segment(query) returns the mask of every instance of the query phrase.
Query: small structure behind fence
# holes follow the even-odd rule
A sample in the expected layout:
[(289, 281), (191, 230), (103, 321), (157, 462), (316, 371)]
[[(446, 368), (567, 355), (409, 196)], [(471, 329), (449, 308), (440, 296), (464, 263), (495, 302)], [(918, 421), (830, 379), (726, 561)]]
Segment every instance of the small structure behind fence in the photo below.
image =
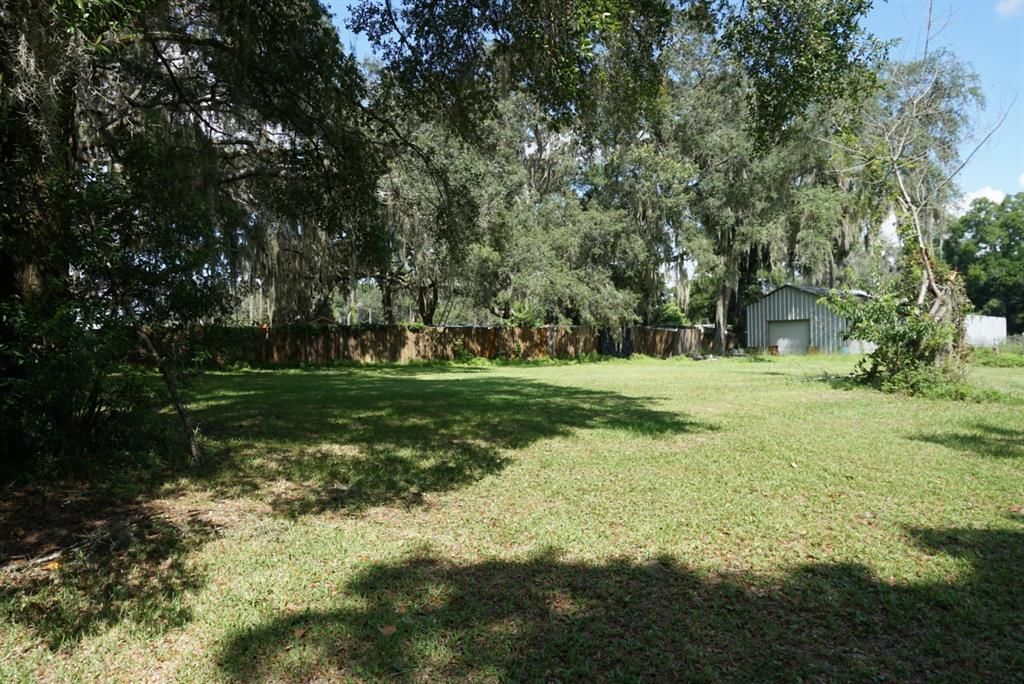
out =
[(267, 331), (257, 328), (200, 328), (194, 331), (190, 344), (203, 349), (218, 365), (245, 363), (256, 365), (329, 365), (337, 363), (399, 363), (479, 357), (489, 359), (532, 359), (547, 358), (566, 359), (589, 355), (628, 356), (635, 353), (664, 358), (680, 355), (697, 355), (710, 350), (711, 339), (701, 327), (678, 328), (628, 327), (614, 333), (587, 327), (500, 328), (496, 327), (438, 327), (408, 328), (400, 326), (357, 327), (296, 325), (271, 328)]
[(1005, 317), (999, 317), (976, 315), (966, 315), (965, 320), (965, 341), (973, 347), (996, 347), (1007, 339), (1007, 322)]

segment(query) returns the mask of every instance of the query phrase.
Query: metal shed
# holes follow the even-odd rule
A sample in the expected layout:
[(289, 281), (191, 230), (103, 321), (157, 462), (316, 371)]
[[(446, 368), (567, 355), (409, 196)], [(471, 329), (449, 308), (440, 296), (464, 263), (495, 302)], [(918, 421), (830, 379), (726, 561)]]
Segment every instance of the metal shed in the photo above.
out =
[[(846, 320), (834, 314), (825, 306), (818, 303), (818, 299), (829, 294), (829, 290), (825, 288), (786, 284), (769, 293), (761, 300), (747, 306), (747, 347), (764, 349), (777, 348), (778, 354), (805, 354), (811, 352), (834, 353), (859, 353), (869, 351), (868, 345), (852, 340), (844, 340), (843, 335), (847, 329)], [(866, 293), (855, 291), (848, 293), (855, 296), (866, 297)]]

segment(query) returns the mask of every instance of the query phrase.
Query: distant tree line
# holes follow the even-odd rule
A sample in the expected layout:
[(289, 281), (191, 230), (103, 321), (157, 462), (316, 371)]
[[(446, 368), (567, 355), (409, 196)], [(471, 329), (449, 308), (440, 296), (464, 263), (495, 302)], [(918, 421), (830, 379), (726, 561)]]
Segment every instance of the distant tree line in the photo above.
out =
[(987, 315), (1006, 317), (1008, 334), (1024, 334), (1024, 192), (1007, 197), (998, 204), (984, 198), (975, 199), (967, 213), (952, 224), (943, 246), (943, 253), (950, 266), (958, 270), (965, 280), (966, 292), (978, 312)]

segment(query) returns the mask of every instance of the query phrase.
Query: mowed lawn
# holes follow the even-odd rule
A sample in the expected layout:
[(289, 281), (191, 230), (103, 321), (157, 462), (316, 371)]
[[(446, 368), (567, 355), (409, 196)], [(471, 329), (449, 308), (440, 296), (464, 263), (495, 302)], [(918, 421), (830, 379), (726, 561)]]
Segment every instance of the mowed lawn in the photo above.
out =
[(763, 360), (639, 360), (557, 365), (356, 368), (325, 371), (249, 371), (203, 375), (189, 390), (212, 455), (201, 470), (168, 472), (139, 485), (100, 540), (47, 565), (0, 575), (0, 680), (473, 681), (1019, 681), (1024, 678), (1024, 369), (974, 369), (971, 382), (999, 393), (975, 403), (901, 398), (821, 380), (823, 374), (849, 373), (853, 359), (812, 357)]

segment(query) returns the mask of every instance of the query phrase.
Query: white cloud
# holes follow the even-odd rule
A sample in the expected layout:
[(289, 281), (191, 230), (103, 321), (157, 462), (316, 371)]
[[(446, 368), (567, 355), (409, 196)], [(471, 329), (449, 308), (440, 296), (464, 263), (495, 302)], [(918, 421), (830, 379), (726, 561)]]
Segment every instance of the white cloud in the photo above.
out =
[(1018, 177), (1018, 182), (1021, 188), (1024, 188), (1024, 173), (1023, 173)]
[[(986, 186), (974, 191), (966, 193), (957, 203), (949, 208), (951, 212), (954, 216), (961, 216), (967, 211), (974, 200), (980, 198), (984, 198), (998, 204), (1002, 202), (1006, 196), (1006, 192), (989, 186)], [(1021, 181), (1024, 181), (1024, 174), (1022, 174)]]
[(1020, 14), (1023, 9), (1024, 11), (1024, 0), (998, 0), (995, 6), (995, 10), (998, 15), (1005, 17), (1010, 17)]
[(983, 197), (995, 203), (1001, 203), (1005, 198), (1007, 194), (1003, 191), (990, 186), (986, 186), (976, 190), (965, 194), (963, 199), (967, 202), (968, 205), (976, 199)]

